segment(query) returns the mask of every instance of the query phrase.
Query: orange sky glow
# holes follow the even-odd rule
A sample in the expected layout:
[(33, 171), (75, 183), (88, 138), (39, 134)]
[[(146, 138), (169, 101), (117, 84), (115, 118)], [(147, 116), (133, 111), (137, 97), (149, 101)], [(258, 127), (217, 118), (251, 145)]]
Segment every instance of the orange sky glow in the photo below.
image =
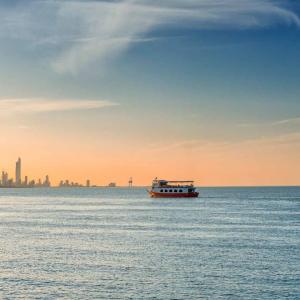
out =
[(85, 134), (79, 130), (74, 130), (67, 133), (63, 129), (47, 130), (38, 127), (10, 126), (1, 128), (0, 161), (0, 168), (9, 172), (10, 176), (14, 177), (14, 168), (16, 159), (20, 156), (22, 160), (22, 176), (27, 175), (31, 178), (43, 178), (48, 173), (53, 186), (63, 179), (85, 183), (86, 179), (90, 179), (92, 184), (106, 185), (110, 182), (115, 182), (119, 185), (127, 185), (128, 178), (132, 175), (135, 185), (145, 186), (150, 184), (152, 179), (156, 177), (172, 180), (195, 180), (197, 185), (203, 186), (300, 185), (300, 171), (298, 167), (300, 163), (300, 146), (298, 135), (289, 134), (272, 138), (262, 138), (238, 142), (208, 142), (204, 140), (179, 140), (172, 143), (160, 141), (156, 143), (150, 143), (142, 132), (139, 139), (134, 139), (121, 131), (117, 137), (110, 138), (103, 133), (103, 138)]

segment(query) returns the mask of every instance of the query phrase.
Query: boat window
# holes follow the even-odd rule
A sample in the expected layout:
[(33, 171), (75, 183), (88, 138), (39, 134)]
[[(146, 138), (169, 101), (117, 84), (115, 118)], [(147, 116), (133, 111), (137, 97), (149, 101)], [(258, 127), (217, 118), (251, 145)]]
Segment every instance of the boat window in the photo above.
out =
[(170, 191), (171, 192), (173, 192), (172, 188)]
[(189, 188), (188, 191), (189, 193), (193, 192), (193, 189)]
[(162, 188), (160, 191), (161, 192), (163, 192)]
[(180, 192), (182, 192), (181, 188), (179, 191)]
[(175, 192), (177, 192), (176, 188), (174, 191)]
[(165, 192), (168, 192), (168, 190), (165, 190)]

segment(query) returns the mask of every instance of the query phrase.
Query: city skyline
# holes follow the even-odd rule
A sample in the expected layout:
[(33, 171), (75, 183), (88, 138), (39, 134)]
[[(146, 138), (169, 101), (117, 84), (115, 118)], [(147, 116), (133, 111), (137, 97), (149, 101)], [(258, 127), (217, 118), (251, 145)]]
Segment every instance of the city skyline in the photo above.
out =
[[(23, 188), (44, 187), (88, 187), (86, 188), (93, 187), (117, 187), (117, 182), (110, 182), (106, 185), (102, 185), (92, 184), (90, 179), (86, 179), (85, 183), (80, 183), (75, 180), (66, 179), (60, 180), (55, 184), (51, 185), (51, 183), (48, 175), (45, 176), (44, 181), (40, 178), (37, 180), (33, 179), (29, 179), (29, 178), (26, 174), (23, 181), (22, 172), (22, 161), (19, 156), (15, 164), (15, 178), (9, 177), (9, 172), (2, 170), (0, 182), (0, 187), (14, 188), (18, 188), (25, 187)], [(128, 183), (128, 187), (133, 187), (133, 178), (129, 177)]]
[(0, 129), (0, 148), (1, 166), (12, 175), (15, 171), (10, 162), (19, 156), (26, 158), (26, 168), (29, 178), (40, 178), (47, 173), (55, 184), (71, 175), (74, 181), (85, 183), (87, 176), (95, 185), (107, 185), (110, 181), (126, 186), (130, 176), (135, 177), (135, 185), (146, 186), (156, 177), (172, 180), (193, 179), (200, 186), (300, 185), (300, 170), (294, 166), (300, 165), (300, 93), (299, 89), (300, 67), (299, 63), (300, 5), (297, 1), (255, 0), (208, 1), (204, 0), (112, 1), (72, 1), (0, 0), (0, 114), (2, 122)]
[(29, 179), (27, 175), (24, 176), (24, 180), (23, 181), (22, 174), (22, 162), (20, 157), (16, 160), (15, 167), (15, 178), (10, 177), (8, 172), (3, 170), (2, 169), (0, 184), (0, 188), (18, 188), (25, 187), (23, 188), (38, 187), (51, 187), (51, 185), (48, 174), (47, 176), (46, 174), (44, 181), (40, 178), (37, 180), (33, 179)]

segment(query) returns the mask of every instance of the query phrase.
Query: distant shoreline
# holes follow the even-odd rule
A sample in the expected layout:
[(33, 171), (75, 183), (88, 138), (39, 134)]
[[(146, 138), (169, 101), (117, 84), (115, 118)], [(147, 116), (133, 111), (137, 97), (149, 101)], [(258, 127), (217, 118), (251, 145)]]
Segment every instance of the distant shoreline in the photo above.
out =
[[(145, 188), (149, 188), (150, 184), (149, 186), (135, 186), (131, 187), (125, 186), (118, 186), (114, 187), (104, 186), (93, 186), (89, 187), (83, 186), (71, 186), (67, 187), (53, 186), (49, 187), (37, 186), (22, 186), (18, 187), (16, 186), (10, 187), (4, 186), (0, 186), (0, 189), (63, 189), (95, 189), (99, 188), (112, 189), (123, 189), (125, 188), (130, 189)], [(198, 188), (202, 188), (200, 189), (207, 188), (292, 188), (290, 187), (300, 188), (300, 185), (264, 185), (254, 186), (250, 185), (252, 186), (195, 186)]]

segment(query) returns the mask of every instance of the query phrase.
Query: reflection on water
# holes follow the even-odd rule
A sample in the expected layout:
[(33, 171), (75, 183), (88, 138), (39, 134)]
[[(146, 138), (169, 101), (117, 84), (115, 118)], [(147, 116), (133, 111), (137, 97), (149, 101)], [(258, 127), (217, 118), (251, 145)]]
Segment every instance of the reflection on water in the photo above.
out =
[(211, 188), (201, 189), (201, 197), (197, 199), (149, 199), (144, 189), (0, 189), (0, 298), (14, 299), (210, 299), (300, 299), (300, 264), (299, 260), (300, 240), (299, 228), (300, 214), (300, 188), (279, 188)]

